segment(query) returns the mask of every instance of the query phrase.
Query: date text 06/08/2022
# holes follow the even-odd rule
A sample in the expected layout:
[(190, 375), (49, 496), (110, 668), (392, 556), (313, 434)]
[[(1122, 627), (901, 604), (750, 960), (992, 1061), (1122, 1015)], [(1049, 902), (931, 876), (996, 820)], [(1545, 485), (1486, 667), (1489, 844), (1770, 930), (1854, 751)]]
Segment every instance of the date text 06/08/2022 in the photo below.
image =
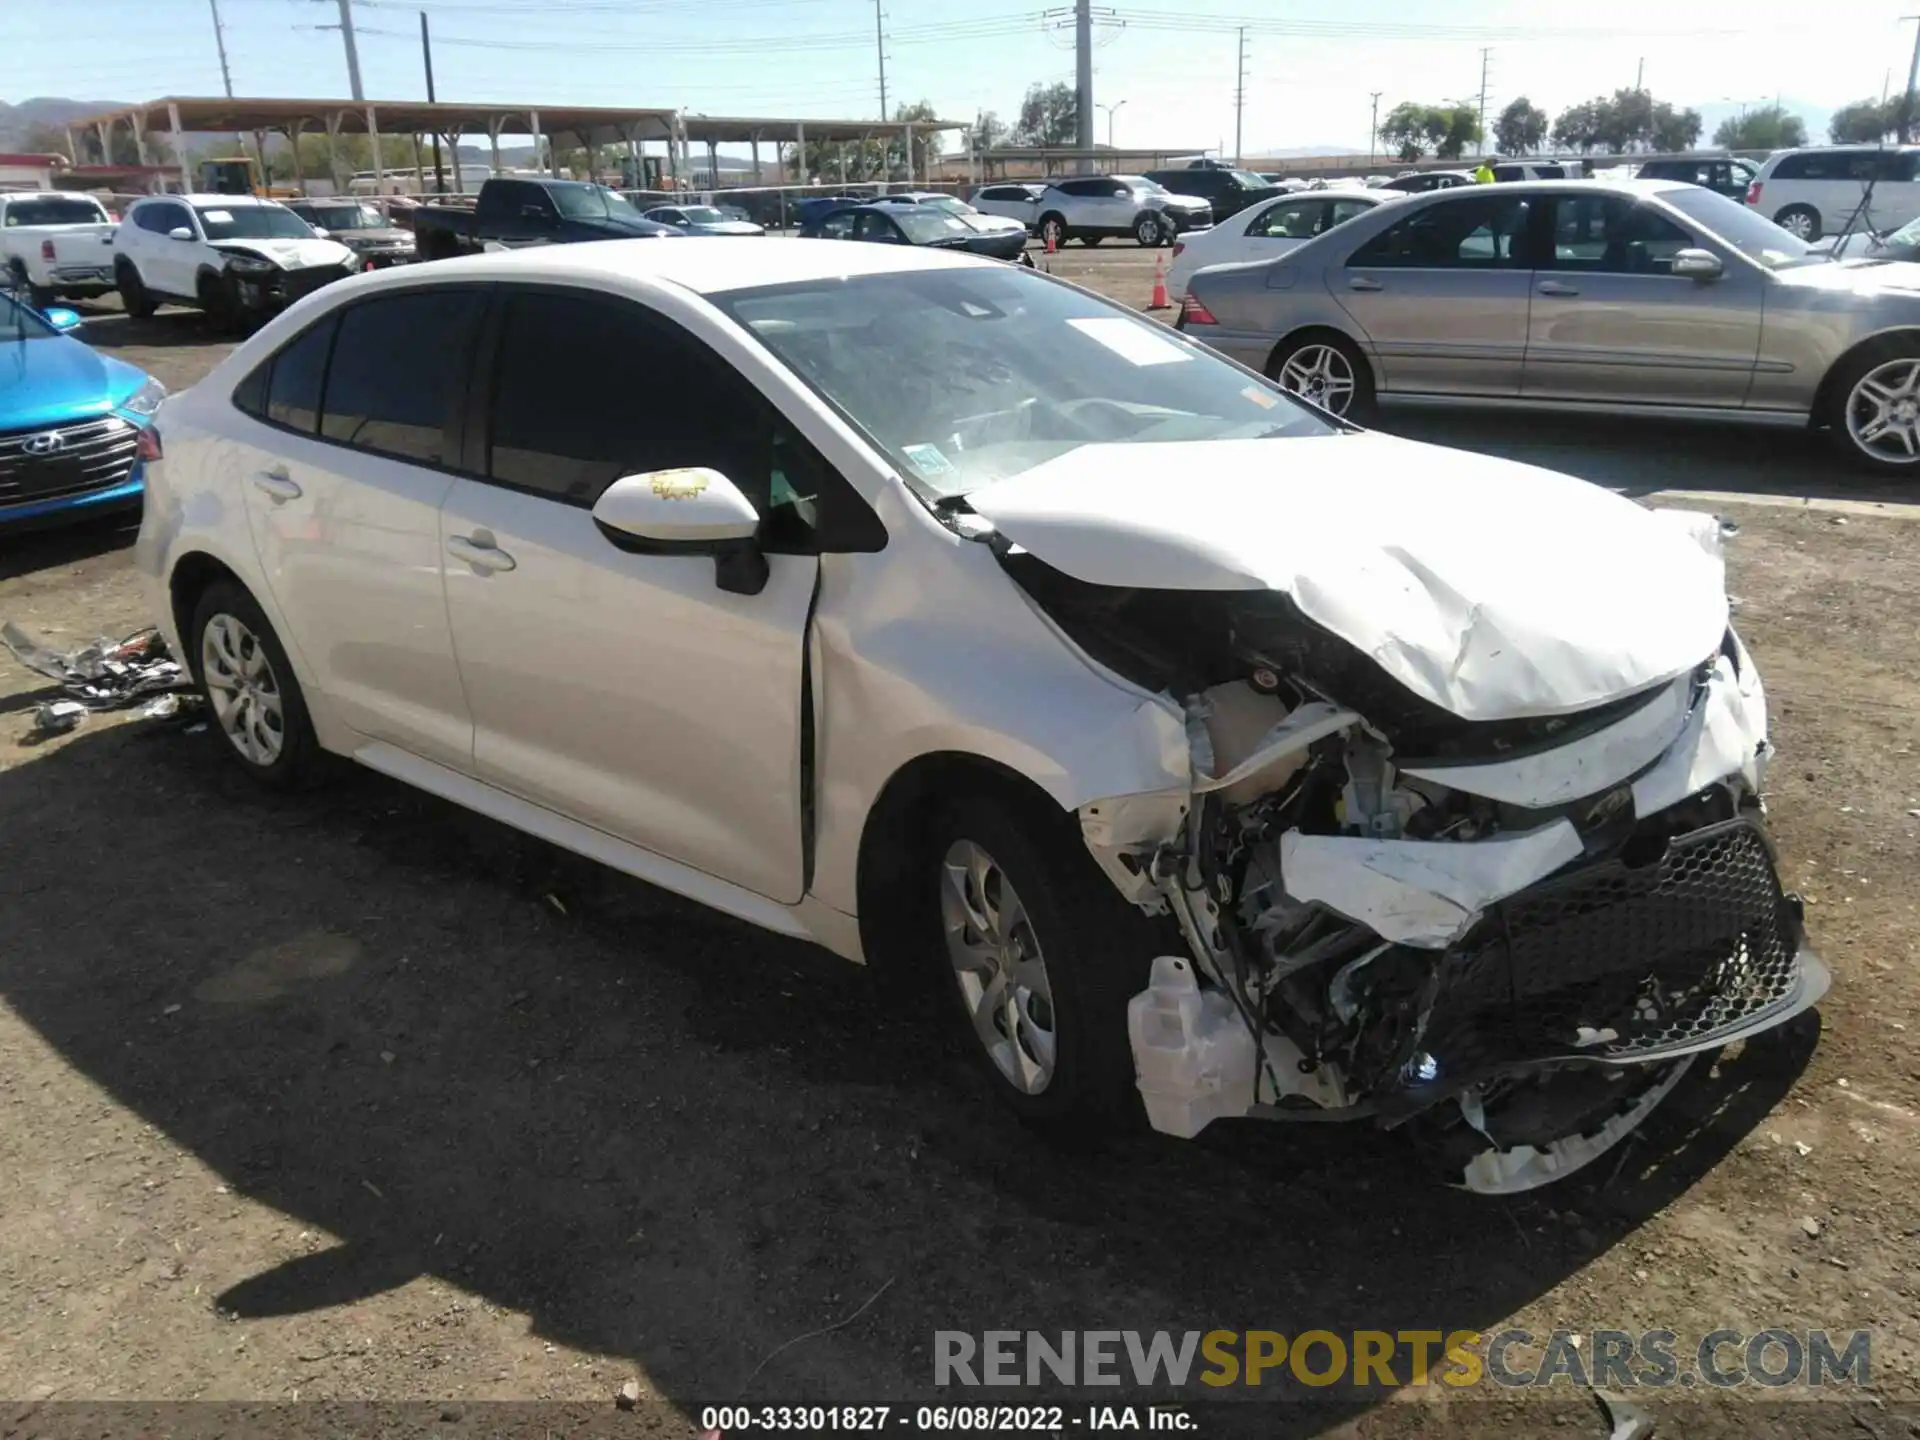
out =
[(704, 1436), (765, 1432), (831, 1432), (911, 1430), (917, 1432), (953, 1432), (983, 1434), (1058, 1434), (1072, 1430), (1190, 1432), (1197, 1428), (1192, 1414), (1174, 1407), (1119, 1404), (1078, 1406), (954, 1404), (908, 1406), (879, 1404), (873, 1405), (733, 1406), (705, 1407), (699, 1415)]

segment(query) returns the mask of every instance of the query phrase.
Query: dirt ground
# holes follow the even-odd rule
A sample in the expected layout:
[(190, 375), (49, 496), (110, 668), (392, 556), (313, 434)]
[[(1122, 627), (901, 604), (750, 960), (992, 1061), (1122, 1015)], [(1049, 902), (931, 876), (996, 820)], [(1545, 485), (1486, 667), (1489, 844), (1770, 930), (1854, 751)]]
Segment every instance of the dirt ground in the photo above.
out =
[[(1802, 437), (1446, 417), (1385, 427), (1555, 465), (1627, 488), (1766, 492), (1711, 504), (1743, 527), (1730, 552), (1739, 623), (1767, 681), (1778, 751), (1767, 796), (1789, 883), (1806, 893), (1812, 942), (1836, 973), (1817, 1024), (1695, 1074), (1624, 1151), (1561, 1187), (1506, 1201), (1424, 1185), (1395, 1140), (1357, 1127), (1218, 1125), (1193, 1144), (1146, 1134), (1105, 1149), (1052, 1149), (1003, 1116), (917, 1015), (895, 1013), (858, 968), (721, 918), (369, 773), (298, 799), (260, 795), (198, 736), (159, 722), (99, 717), (46, 744), (28, 738), (43, 683), (0, 654), (0, 1391), (1, 1435), (179, 1433), (213, 1414), (228, 1433), (691, 1433), (710, 1404), (978, 1400), (931, 1384), (934, 1331), (1125, 1329), (1676, 1330), (1683, 1350), (1713, 1329), (1872, 1331), (1871, 1379), (1811, 1403), (1803, 1390), (1638, 1398), (1670, 1434), (1920, 1436), (1920, 975), (1920, 757), (1920, 496), (1859, 486)], [(1198, 1434), (1606, 1434), (1596, 1412), (1562, 1386), (1560, 1407), (1489, 1392), (1290, 1391), (1287, 1404), (1202, 1410)], [(145, 623), (122, 528), (0, 540), (0, 614), (63, 647)], [(218, 357), (193, 316), (169, 311), (139, 327), (102, 306), (85, 333), (180, 387)], [(1061, 258), (1132, 303), (1144, 303), (1152, 262), (1129, 249)], [(227, 1410), (61, 1408), (110, 1401), (235, 1401)], [(879, 1294), (854, 1323), (775, 1352)], [(630, 1379), (641, 1395), (630, 1415), (613, 1402)], [(423, 1402), (370, 1414), (361, 1400)]]

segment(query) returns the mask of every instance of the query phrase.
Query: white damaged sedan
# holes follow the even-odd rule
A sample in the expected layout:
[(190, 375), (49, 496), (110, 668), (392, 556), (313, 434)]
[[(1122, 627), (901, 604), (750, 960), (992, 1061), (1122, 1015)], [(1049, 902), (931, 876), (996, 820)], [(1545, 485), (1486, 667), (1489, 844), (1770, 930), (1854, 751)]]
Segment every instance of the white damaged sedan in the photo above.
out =
[(391, 270), (331, 286), (278, 318), (156, 417), (138, 556), (158, 622), (207, 692), (217, 744), (265, 784), (305, 782), (331, 751), (775, 932), (812, 939), (855, 961), (935, 970), (985, 1074), (1022, 1116), (1059, 1125), (1146, 1119), (1180, 1137), (1226, 1117), (1353, 1119), (1401, 1130), (1454, 1182), (1489, 1193), (1522, 1190), (1572, 1173), (1631, 1131), (1701, 1054), (1776, 1026), (1818, 1001), (1828, 980), (1778, 879), (1760, 799), (1769, 746), (1760, 676), (1729, 624), (1718, 524), (1710, 516), (1652, 511), (1556, 473), (1357, 431), (1167, 329), (1045, 275), (916, 249), (694, 239), (672, 247), (585, 243)]

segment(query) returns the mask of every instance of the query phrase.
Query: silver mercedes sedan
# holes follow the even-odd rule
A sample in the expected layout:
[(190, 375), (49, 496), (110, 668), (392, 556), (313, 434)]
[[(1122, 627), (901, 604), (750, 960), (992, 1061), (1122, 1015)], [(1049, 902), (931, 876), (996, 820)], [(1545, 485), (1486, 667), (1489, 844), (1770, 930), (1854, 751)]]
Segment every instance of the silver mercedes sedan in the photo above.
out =
[(1735, 201), (1689, 183), (1577, 181), (1516, 183), (1439, 191), (1364, 214), (1276, 260), (1203, 269), (1189, 283), (1177, 327), (1336, 415), (1363, 418), (1377, 401), (1482, 405), (1705, 418), (1821, 428), (1853, 459), (1884, 474), (1920, 474), (1920, 262), (1878, 257), (1831, 259)]

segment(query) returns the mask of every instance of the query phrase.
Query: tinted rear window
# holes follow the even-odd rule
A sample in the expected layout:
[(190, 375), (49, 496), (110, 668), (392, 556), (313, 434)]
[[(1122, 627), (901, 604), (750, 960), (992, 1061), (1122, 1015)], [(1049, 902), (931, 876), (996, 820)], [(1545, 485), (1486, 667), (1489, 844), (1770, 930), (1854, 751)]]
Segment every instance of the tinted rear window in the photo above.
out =
[(81, 199), (50, 198), (17, 201), (7, 206), (5, 213), (6, 227), (106, 223), (106, 214), (94, 201)]
[(272, 364), (265, 417), (272, 422), (311, 435), (316, 431), (327, 362), (335, 327), (335, 317), (328, 316), (278, 352)]
[(449, 464), (445, 441), (452, 400), (466, 379), (471, 337), (485, 301), (478, 291), (435, 290), (377, 298), (355, 305), (344, 313), (328, 374), (322, 432), (326, 439), (355, 448), (431, 465)]

